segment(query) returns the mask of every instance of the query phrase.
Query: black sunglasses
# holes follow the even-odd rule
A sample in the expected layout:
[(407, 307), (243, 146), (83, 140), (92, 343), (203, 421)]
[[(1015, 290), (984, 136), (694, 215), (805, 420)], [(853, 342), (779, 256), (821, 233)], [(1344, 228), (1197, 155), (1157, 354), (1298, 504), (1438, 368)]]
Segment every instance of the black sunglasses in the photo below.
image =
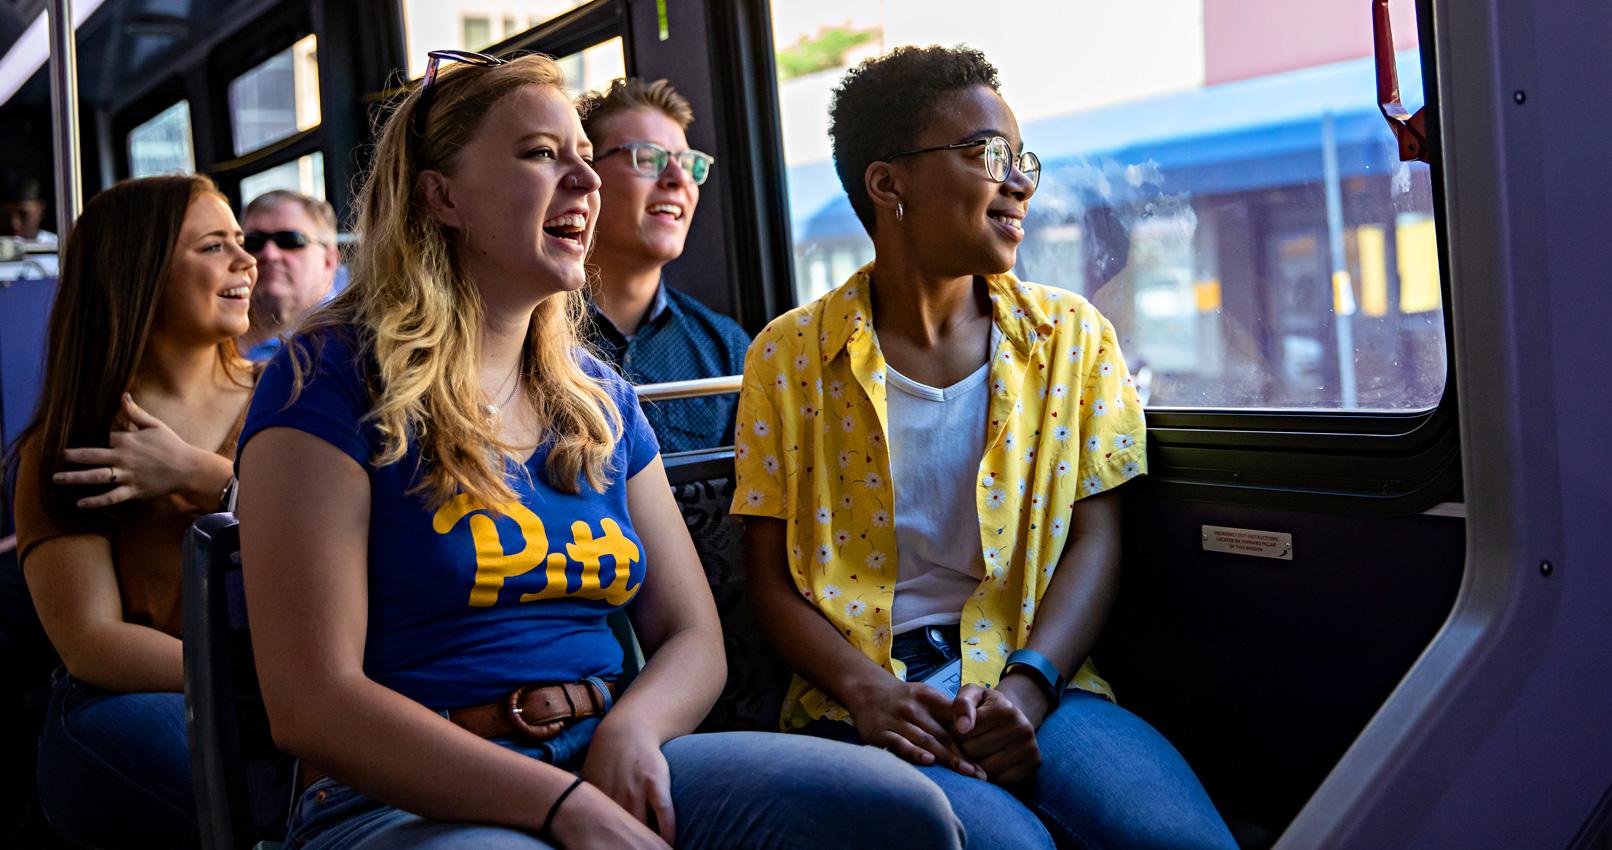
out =
[(441, 59), (482, 67), (494, 67), (505, 64), (507, 60), (483, 53), (454, 50), (435, 50), (428, 53), (429, 60), (421, 84), (420, 98), (413, 115), (413, 136), (416, 141), (423, 138), (428, 125), (428, 115)]
[(272, 241), (280, 250), (299, 250), (313, 244), (325, 244), (321, 241), (297, 230), (285, 230), (274, 232), (248, 231), (243, 235), (243, 247), (250, 253), (255, 254), (261, 252), (267, 243)]

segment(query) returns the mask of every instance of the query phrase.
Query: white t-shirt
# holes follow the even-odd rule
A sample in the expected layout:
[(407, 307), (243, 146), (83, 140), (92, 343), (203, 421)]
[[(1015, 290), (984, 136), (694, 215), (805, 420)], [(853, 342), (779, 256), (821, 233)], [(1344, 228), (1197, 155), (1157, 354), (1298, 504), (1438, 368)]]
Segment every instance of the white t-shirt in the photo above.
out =
[[(894, 521), (897, 543), (898, 575), (892, 607), (892, 634), (900, 634), (922, 626), (958, 624), (964, 604), (983, 579), (984, 567), (976, 502), (976, 478), (983, 453), (989, 404), (989, 359), (975, 372), (948, 388), (934, 388), (911, 380), (887, 365), (887, 418), (895, 500)], [(994, 353), (1001, 336), (993, 325), (991, 349)]]

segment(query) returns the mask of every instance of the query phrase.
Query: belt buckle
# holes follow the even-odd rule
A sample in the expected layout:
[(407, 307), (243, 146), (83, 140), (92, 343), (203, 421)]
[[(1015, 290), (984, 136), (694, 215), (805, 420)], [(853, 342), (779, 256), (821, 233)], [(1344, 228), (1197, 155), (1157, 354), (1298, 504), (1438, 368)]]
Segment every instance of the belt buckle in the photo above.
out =
[(566, 727), (568, 718), (563, 718), (541, 724), (533, 725), (525, 719), (521, 705), (526, 696), (532, 692), (550, 686), (528, 685), (513, 690), (506, 698), (503, 713), (504, 718), (515, 731), (534, 742), (544, 742), (558, 736)]

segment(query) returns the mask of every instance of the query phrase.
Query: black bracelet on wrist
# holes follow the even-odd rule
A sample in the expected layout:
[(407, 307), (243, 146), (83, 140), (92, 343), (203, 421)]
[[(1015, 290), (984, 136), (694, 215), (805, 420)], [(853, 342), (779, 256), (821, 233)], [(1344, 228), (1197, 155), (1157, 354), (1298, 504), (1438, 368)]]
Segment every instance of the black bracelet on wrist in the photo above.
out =
[(540, 835), (548, 837), (552, 825), (562, 804), (572, 792), (585, 781), (579, 776), (568, 788), (559, 795), (551, 806), (540, 830)]

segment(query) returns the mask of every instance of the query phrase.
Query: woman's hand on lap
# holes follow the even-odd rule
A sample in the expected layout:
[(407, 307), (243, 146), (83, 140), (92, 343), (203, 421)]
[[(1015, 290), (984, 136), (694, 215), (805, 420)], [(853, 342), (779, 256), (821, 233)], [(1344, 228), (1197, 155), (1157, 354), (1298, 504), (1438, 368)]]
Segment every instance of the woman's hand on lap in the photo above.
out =
[[(633, 850), (669, 850), (669, 844), (615, 801), (603, 790), (585, 781), (563, 801), (550, 829), (551, 836), (566, 850), (613, 850), (618, 847)], [(592, 752), (587, 763), (593, 764)]]
[[(210, 475), (207, 467), (211, 465), (223, 470), (228, 461), (190, 445), (163, 422), (140, 408), (126, 393), (123, 398), (123, 411), (130, 425), (130, 429), (113, 431), (110, 435), (108, 448), (68, 448), (62, 453), (65, 462), (93, 467), (88, 469), (56, 472), (53, 477), (54, 483), (72, 485), (114, 485), (110, 491), (81, 499), (76, 504), (83, 509), (104, 508), (127, 501), (157, 499), (177, 493), (199, 507), (206, 506), (227, 481), (227, 472), (219, 479), (217, 472)], [(210, 458), (217, 458), (217, 464), (210, 464)]]
[(1046, 700), (1031, 684), (1028, 690), (1016, 687), (1010, 675), (998, 689), (988, 689), (974, 684), (964, 685), (952, 705), (954, 712), (952, 726), (962, 753), (979, 764), (989, 781), (1001, 785), (1013, 785), (1033, 777), (1042, 762), (1035, 730), (1047, 712)]
[(651, 734), (629, 722), (611, 723), (618, 715), (602, 722), (593, 738), (581, 775), (642, 824), (655, 823), (661, 838), (668, 844), (675, 840), (676, 831), (669, 767), (660, 749), (660, 742)]
[(849, 707), (855, 725), (864, 742), (883, 748), (910, 762), (923, 766), (935, 764), (950, 768), (964, 775), (985, 779), (985, 773), (965, 757), (948, 732), (946, 720), (951, 716), (952, 701), (932, 686), (893, 679), (871, 690)]

